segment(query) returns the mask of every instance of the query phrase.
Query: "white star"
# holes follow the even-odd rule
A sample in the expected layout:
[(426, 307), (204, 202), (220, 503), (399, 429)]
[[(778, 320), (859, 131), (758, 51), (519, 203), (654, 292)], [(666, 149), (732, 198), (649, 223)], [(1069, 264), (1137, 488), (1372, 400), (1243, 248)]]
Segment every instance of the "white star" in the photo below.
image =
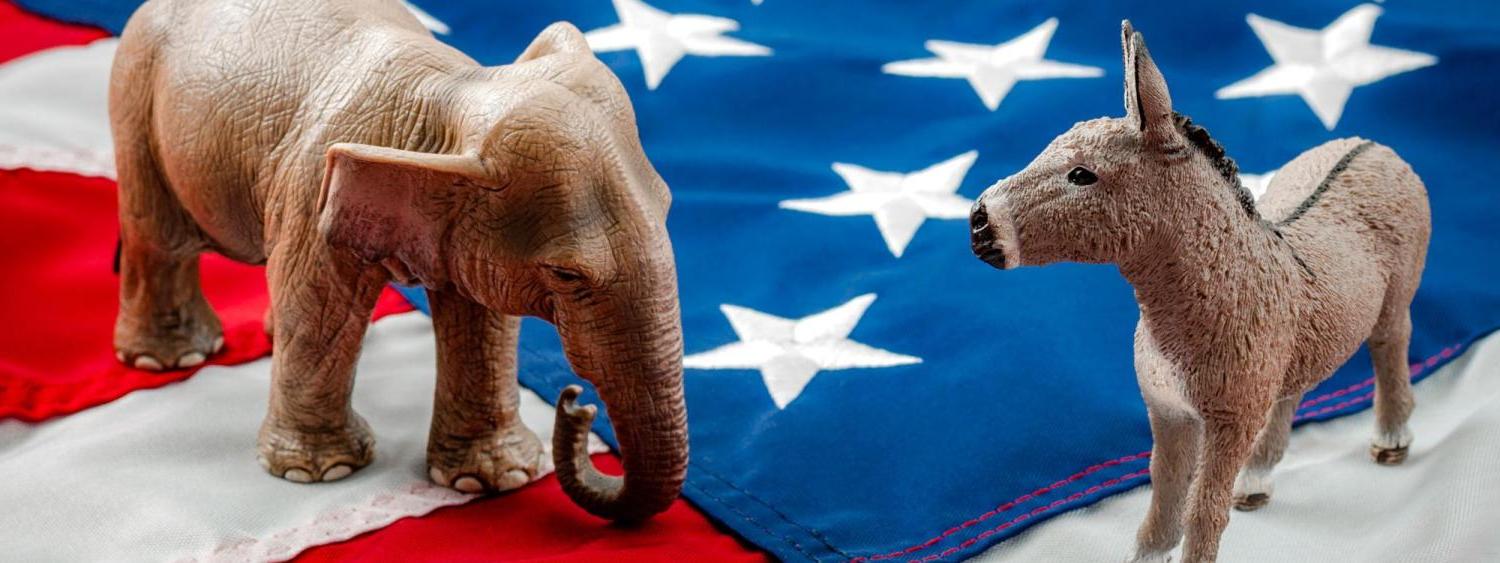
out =
[(1436, 64), (1437, 58), (1429, 54), (1369, 44), (1375, 20), (1383, 12), (1379, 6), (1364, 4), (1351, 9), (1321, 31), (1299, 28), (1253, 14), (1247, 15), (1247, 21), (1272, 57), (1274, 64), (1250, 77), (1220, 89), (1214, 94), (1220, 99), (1290, 94), (1300, 95), (1328, 130), (1332, 130), (1339, 120), (1353, 88), (1370, 84), (1390, 76)]
[(746, 308), (726, 304), (720, 306), (740, 341), (683, 358), (683, 367), (701, 369), (758, 369), (776, 407), (782, 410), (796, 398), (820, 370), (887, 367), (920, 363), (922, 359), (871, 347), (847, 338), (876, 298), (876, 294), (865, 294), (829, 310), (793, 320), (771, 315)]
[(1042, 58), (1059, 23), (1056, 18), (1050, 18), (1032, 30), (1007, 42), (995, 46), (936, 40), (928, 40), (924, 46), (938, 57), (886, 63), (882, 68), (885, 73), (919, 77), (966, 78), (989, 110), (995, 110), (1017, 81), (1062, 78), (1100, 77), (1104, 70), (1094, 67), (1060, 62)]
[(732, 19), (696, 14), (671, 14), (650, 6), (639, 0), (612, 0), (621, 23), (590, 31), (584, 35), (591, 48), (597, 53), (635, 48), (640, 57), (648, 88), (654, 90), (677, 62), (686, 55), (711, 56), (765, 56), (771, 54), (771, 49), (761, 45), (721, 35), (739, 29), (739, 23)]
[(1253, 198), (1257, 200), (1263, 197), (1276, 171), (1273, 170), (1262, 174), (1252, 174), (1244, 173), (1238, 174), (1242, 184), (1251, 194)]
[(424, 27), (437, 34), (442, 35), (446, 35), (450, 33), (451, 29), (447, 24), (414, 5), (409, 0), (401, 0), (401, 2)]
[(873, 215), (877, 226), (891, 253), (898, 258), (927, 218), (950, 219), (967, 219), (973, 202), (956, 194), (964, 177), (977, 158), (977, 151), (970, 151), (918, 171), (907, 173), (875, 171), (852, 164), (836, 163), (831, 166), (851, 190), (822, 198), (785, 200), (778, 205), (782, 208), (833, 216)]

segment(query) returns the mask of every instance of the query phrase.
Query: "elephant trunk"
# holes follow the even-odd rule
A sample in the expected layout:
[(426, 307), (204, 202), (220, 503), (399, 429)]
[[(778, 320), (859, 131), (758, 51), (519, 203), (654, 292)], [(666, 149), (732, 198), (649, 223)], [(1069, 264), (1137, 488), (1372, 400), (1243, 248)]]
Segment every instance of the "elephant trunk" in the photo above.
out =
[[(565, 330), (565, 344), (571, 362), (581, 375), (593, 382), (610, 413), (624, 467), (624, 477), (605, 475), (592, 464), (587, 448), (589, 432), (596, 412), (595, 405), (577, 405), (580, 386), (565, 387), (558, 402), (553, 445), (557, 477), (564, 491), (585, 510), (603, 518), (625, 522), (639, 522), (667, 509), (680, 493), (688, 463), (688, 440), (681, 360), (682, 352), (681, 331), (675, 298), (668, 303), (662, 302), (648, 315), (616, 314), (588, 324), (618, 325), (621, 321), (633, 326), (623, 330), (603, 328), (606, 338)], [(651, 319), (645, 323), (628, 323), (632, 319)]]

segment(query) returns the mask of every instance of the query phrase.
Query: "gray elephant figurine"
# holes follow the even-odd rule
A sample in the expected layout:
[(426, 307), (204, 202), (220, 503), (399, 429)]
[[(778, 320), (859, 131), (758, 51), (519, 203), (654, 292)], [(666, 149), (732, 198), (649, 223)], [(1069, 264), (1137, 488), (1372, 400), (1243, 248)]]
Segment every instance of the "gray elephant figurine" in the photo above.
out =
[(121, 293), (114, 343), (121, 362), (152, 371), (200, 364), (222, 346), (221, 327), (198, 285), (198, 254), (209, 249), (239, 261), (266, 265), (272, 307), (266, 323), (274, 342), (271, 401), (258, 441), (259, 461), (273, 474), (299, 483), (337, 480), (373, 461), (373, 437), (350, 403), (356, 358), (378, 293), (392, 280), (427, 287), (438, 344), (437, 389), (428, 449), (429, 476), (437, 483), (470, 493), (518, 488), (545, 473), (550, 463), (539, 440), (518, 418), (516, 355), (519, 315), (535, 316), (556, 324), (572, 367), (596, 386), (613, 419), (626, 473), (621, 478), (602, 474), (590, 463), (585, 445), (596, 407), (576, 405), (579, 388), (565, 389), (558, 408), (553, 456), (562, 487), (585, 510), (605, 518), (636, 522), (666, 509), (680, 492), (689, 458), (681, 369), (682, 341), (673, 251), (664, 225), (671, 195), (640, 146), (630, 99), (614, 75), (593, 56), (577, 28), (562, 22), (545, 29), (513, 64), (487, 68), (438, 41), (398, 1), (255, 2), (150, 0), (135, 13), (124, 30), (113, 67), (109, 108), (118, 168), (121, 229)]

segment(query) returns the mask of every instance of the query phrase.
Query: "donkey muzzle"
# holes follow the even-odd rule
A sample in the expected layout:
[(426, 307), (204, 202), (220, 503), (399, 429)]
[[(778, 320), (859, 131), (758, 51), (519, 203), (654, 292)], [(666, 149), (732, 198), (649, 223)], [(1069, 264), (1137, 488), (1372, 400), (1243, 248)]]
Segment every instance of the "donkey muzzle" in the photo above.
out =
[(1004, 252), (996, 243), (995, 231), (990, 222), (988, 213), (982, 197), (972, 206), (970, 218), (971, 250), (979, 259), (992, 266), (999, 269), (1006, 269)]

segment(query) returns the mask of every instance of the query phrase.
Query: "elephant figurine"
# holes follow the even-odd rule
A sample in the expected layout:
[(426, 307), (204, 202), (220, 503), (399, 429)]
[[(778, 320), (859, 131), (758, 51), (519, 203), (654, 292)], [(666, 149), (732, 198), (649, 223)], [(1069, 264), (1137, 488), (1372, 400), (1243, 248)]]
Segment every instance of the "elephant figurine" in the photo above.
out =
[(1329, 141), (1302, 154), (1278, 172), (1263, 198), (1256, 202), (1238, 179), (1236, 165), (1205, 129), (1173, 111), (1166, 82), (1141, 37), (1126, 21), (1122, 25), (1126, 117), (1086, 120), (1057, 138), (1022, 171), (986, 190), (971, 212), (971, 248), (984, 262), (1001, 269), (1066, 261), (1115, 264), (1134, 289), (1140, 312), (1135, 339), (1135, 366), (1154, 441), (1150, 467), (1153, 496), (1130, 562), (1165, 562), (1184, 535), (1183, 562), (1214, 562), (1231, 507), (1251, 511), (1270, 501), (1272, 468), (1282, 457), (1301, 396), (1328, 377), (1368, 339), (1376, 373), (1375, 428), (1370, 451), (1375, 463), (1401, 464), (1413, 437), (1406, 424), (1414, 406), (1407, 362), (1411, 325), (1409, 310), (1423, 270), (1431, 226), (1427, 189), (1411, 167), (1389, 148), (1360, 138)]
[[(335, 481), (372, 462), (374, 437), (350, 403), (355, 364), (376, 298), (391, 280), (427, 288), (437, 342), (437, 384), (427, 456), (431, 480), (464, 492), (497, 492), (523, 486), (555, 466), (563, 489), (587, 512), (612, 520), (638, 521), (665, 510), (680, 492), (688, 462), (681, 327), (673, 252), (665, 225), (671, 194), (641, 148), (630, 99), (615, 76), (595, 58), (575, 26), (557, 22), (540, 33), (513, 64), (487, 68), (437, 40), (396, 0), (259, 1), (148, 0), (128, 21), (113, 64), (109, 103), (120, 190), (120, 309), (113, 342), (120, 362), (150, 371), (199, 365), (223, 346), (221, 327), (199, 287), (198, 254), (209, 249), (241, 262), (266, 265), (271, 304), (267, 322), (274, 345), (269, 409), (258, 437), (258, 460), (271, 474), (296, 482)], [(518, 324), (524, 314), (555, 324), (573, 369), (596, 386), (613, 419), (625, 475), (607, 476), (591, 465), (585, 446), (596, 407), (576, 405), (579, 387), (565, 389), (559, 403), (552, 459), (519, 418), (516, 373)]]

